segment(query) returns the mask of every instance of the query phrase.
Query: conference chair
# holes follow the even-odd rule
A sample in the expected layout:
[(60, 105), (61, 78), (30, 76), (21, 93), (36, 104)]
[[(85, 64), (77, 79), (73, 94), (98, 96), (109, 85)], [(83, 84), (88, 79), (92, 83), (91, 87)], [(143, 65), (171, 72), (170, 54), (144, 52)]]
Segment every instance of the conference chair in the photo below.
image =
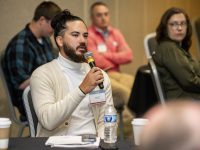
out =
[(166, 98), (163, 88), (162, 83), (160, 79), (159, 74), (156, 67), (155, 63), (152, 57), (152, 56), (155, 52), (155, 49), (157, 45), (157, 42), (155, 38), (156, 37), (156, 33), (154, 32), (155, 33), (151, 33), (145, 36), (144, 41), (144, 45), (146, 56), (148, 60), (148, 64), (150, 68), (152, 80), (153, 82), (154, 88), (156, 92), (157, 97), (160, 101), (163, 106), (165, 106), (165, 96)]
[(28, 126), (28, 122), (26, 121), (21, 121), (19, 117), (18, 118), (17, 113), (13, 104), (12, 101), (8, 86), (5, 78), (6, 75), (4, 74), (3, 67), (4, 52), (2, 51), (0, 54), (0, 75), (2, 80), (3, 86), (4, 87), (8, 102), (10, 116), (12, 121), (18, 125), (19, 127), (17, 136), (20, 137), (22, 137), (23, 132), (26, 126)]
[(151, 58), (153, 53), (155, 50), (157, 43), (156, 39), (155, 38), (156, 34), (154, 31), (153, 33), (147, 34), (144, 39), (144, 44), (145, 52), (147, 59)]
[(152, 80), (153, 80), (154, 87), (158, 98), (160, 101), (163, 107), (164, 105), (165, 107), (165, 96), (162, 85), (159, 75), (158, 71), (157, 70), (156, 66), (152, 58), (149, 58), (148, 61), (148, 63), (150, 67)]
[(200, 56), (200, 17), (197, 17), (199, 18), (195, 18), (193, 21), (193, 23), (192, 26), (193, 24), (194, 33), (197, 45), (198, 53)]
[(31, 95), (30, 86), (26, 87), (23, 93), (23, 101), (26, 113), (26, 114), (28, 121), (29, 129), (31, 137), (35, 137), (37, 132), (36, 133), (37, 129), (38, 119), (36, 114), (34, 108)]

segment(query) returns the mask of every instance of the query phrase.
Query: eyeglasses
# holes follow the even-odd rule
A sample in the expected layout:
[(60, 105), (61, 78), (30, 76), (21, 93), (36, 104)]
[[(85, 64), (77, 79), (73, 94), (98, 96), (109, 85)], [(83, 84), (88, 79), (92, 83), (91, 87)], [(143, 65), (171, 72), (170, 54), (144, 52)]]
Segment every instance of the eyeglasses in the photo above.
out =
[(185, 22), (177, 23), (179, 22), (174, 22), (168, 23), (172, 28), (173, 29), (175, 30), (179, 28), (180, 25), (182, 29), (183, 28), (186, 28), (187, 26), (187, 22), (183, 21)]

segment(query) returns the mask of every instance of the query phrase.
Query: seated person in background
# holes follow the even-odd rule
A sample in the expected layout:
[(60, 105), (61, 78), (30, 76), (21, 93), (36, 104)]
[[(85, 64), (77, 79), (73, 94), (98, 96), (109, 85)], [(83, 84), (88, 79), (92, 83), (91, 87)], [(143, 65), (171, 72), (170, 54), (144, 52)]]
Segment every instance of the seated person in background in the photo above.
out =
[(160, 23), (157, 28), (156, 33), (157, 33), (156, 37), (158, 44), (153, 58), (156, 64), (163, 86), (167, 99), (176, 98), (187, 98), (187, 97), (195, 99), (200, 99), (200, 63), (193, 59), (189, 51), (191, 44), (191, 40), (192, 30), (190, 20), (188, 16), (184, 10), (179, 8), (169, 8), (164, 14), (161, 19)]
[(132, 51), (126, 42), (123, 36), (120, 32), (120, 31), (114, 28), (109, 25), (109, 12), (108, 8), (106, 4), (102, 2), (95, 2), (91, 7), (90, 12), (92, 23), (88, 30), (89, 34), (88, 39), (88, 50), (93, 52), (95, 60), (96, 66), (106, 71), (107, 71), (108, 74), (110, 78), (112, 87), (113, 97), (115, 98), (123, 99), (127, 104), (131, 91), (131, 90), (133, 83), (133, 76), (123, 73), (120, 72), (120, 65), (130, 63), (132, 60)]
[(199, 125), (200, 123), (200, 103), (196, 101), (189, 100), (185, 100), (181, 99), (182, 100), (173, 100), (167, 103), (165, 108), (164, 108), (160, 105), (158, 105), (154, 107), (146, 113), (145, 118), (149, 118), (149, 122), (147, 126), (145, 126), (143, 132), (142, 130), (141, 139), (141, 149), (144, 150), (199, 150), (200, 148), (200, 141), (199, 143), (200, 135)]
[[(84, 55), (87, 51), (87, 42), (88, 34), (87, 27), (82, 19), (77, 16), (72, 15), (69, 11), (65, 10), (53, 18), (51, 25), (54, 29), (54, 37), (59, 50), (59, 54), (58, 58), (36, 69), (31, 76), (31, 91), (34, 107), (39, 120), (37, 130), (37, 136), (42, 137), (56, 135), (71, 135), (94, 134), (104, 139), (104, 113), (105, 107), (109, 104), (113, 104), (110, 81), (106, 73), (97, 67), (90, 69), (89, 65), (85, 62)], [(106, 101), (96, 104), (90, 104), (93, 100), (92, 95), (97, 92), (96, 97), (101, 96)], [(104, 91), (101, 95), (96, 91), (99, 91), (99, 87), (97, 85), (102, 82), (104, 85)]]
[(5, 51), (4, 61), (3, 64), (3, 68), (13, 103), (18, 109), (21, 115), (20, 117), (21, 121), (26, 120), (26, 117), (22, 99), (22, 94), (24, 89), (28, 86), (30, 81), (30, 77), (32, 73), (37, 67), (50, 61), (54, 58), (52, 51), (52, 45), (49, 37), (52, 35), (53, 31), (50, 24), (51, 20), (57, 13), (61, 12), (61, 10), (55, 3), (51, 2), (43, 2), (39, 5), (38, 5), (35, 11), (34, 16), (32, 21), (10, 41)]

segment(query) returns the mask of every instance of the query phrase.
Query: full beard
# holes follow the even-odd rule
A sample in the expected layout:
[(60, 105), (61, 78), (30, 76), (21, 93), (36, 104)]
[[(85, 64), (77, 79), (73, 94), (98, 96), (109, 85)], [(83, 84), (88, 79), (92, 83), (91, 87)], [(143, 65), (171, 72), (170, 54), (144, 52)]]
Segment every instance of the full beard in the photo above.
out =
[(76, 48), (78, 49), (80, 47), (84, 47), (85, 49), (85, 51), (84, 52), (83, 51), (81, 55), (77, 55), (76, 52), (76, 50), (70, 46), (65, 43), (63, 45), (64, 53), (73, 61), (78, 63), (85, 62), (86, 61), (84, 57), (84, 53), (86, 53), (87, 52), (86, 45), (84, 44), (82, 44)]

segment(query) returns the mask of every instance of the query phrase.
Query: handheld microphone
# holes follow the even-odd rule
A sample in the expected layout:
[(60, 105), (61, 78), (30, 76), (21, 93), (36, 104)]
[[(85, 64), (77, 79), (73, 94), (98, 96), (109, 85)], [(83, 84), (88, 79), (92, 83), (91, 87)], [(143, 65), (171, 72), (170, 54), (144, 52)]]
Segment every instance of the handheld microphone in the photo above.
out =
[[(87, 62), (91, 68), (95, 67), (96, 65), (95, 66), (95, 61), (94, 61), (92, 52), (86, 52), (84, 55), (84, 56), (87, 61)], [(104, 88), (103, 82), (102, 82), (98, 84), (99, 88), (102, 89)]]

